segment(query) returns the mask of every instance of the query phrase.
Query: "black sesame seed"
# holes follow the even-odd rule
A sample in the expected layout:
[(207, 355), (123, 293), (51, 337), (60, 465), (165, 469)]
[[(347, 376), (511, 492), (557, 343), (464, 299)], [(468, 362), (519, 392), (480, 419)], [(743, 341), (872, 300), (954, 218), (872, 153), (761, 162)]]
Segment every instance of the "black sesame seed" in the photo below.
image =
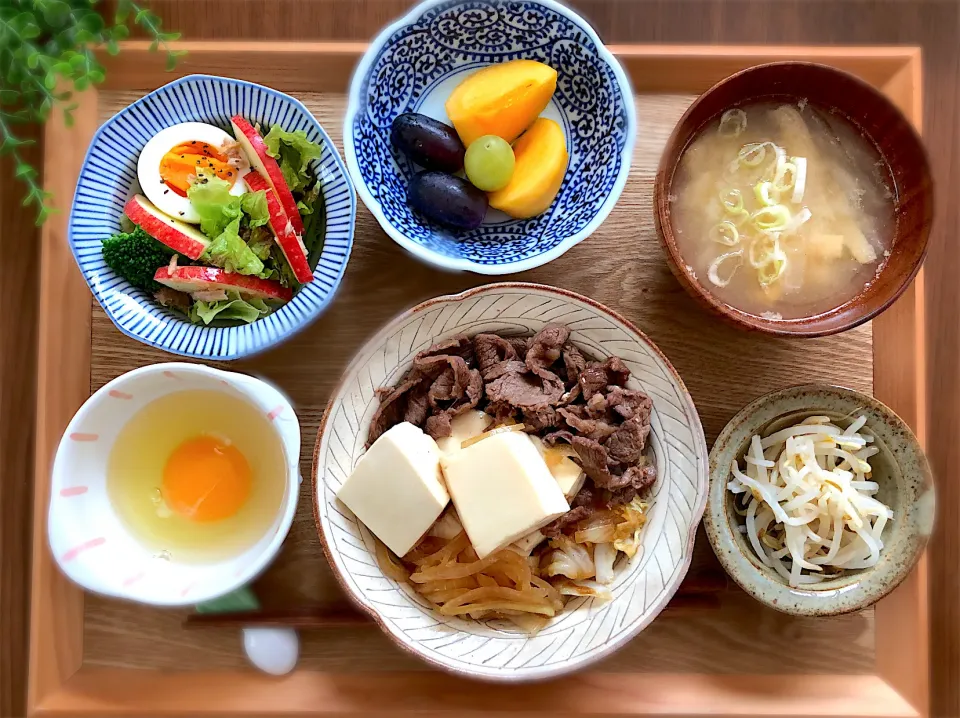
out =
[(169, 189), (165, 189), (164, 192), (164, 194), (168, 194), (169, 193)]
[(181, 216), (183, 216), (185, 213), (182, 211), (180, 211), (179, 214)]

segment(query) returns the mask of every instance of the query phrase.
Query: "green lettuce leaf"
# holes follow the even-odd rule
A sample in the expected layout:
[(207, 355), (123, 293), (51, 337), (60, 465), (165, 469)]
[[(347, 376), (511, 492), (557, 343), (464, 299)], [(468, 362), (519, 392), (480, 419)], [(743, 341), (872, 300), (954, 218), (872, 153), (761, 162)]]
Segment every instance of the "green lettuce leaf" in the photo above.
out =
[(297, 192), (303, 190), (313, 179), (308, 170), (310, 161), (320, 158), (322, 151), (320, 146), (311, 142), (307, 139), (305, 131), (299, 130), (292, 132), (287, 132), (275, 124), (264, 138), (268, 153), (279, 162), (282, 174), (291, 192)]
[(315, 271), (323, 250), (326, 224), (324, 199), (319, 190), (319, 183), (317, 183), (314, 191), (308, 192), (303, 199), (310, 198), (309, 211), (303, 215), (305, 228), (304, 229), (303, 240), (308, 256), (308, 263), (311, 271)]
[(237, 292), (227, 292), (228, 299), (214, 302), (195, 301), (190, 311), (190, 318), (192, 322), (208, 325), (215, 319), (228, 320), (239, 320), (247, 323), (251, 323), (270, 313), (271, 308), (260, 298), (242, 299)]
[(267, 223), (269, 218), (265, 193), (261, 191), (235, 195), (230, 194), (230, 183), (215, 176), (206, 177), (192, 185), (187, 191), (187, 196), (200, 218), (200, 230), (209, 237), (215, 238), (220, 236), (231, 223), (242, 218), (246, 214), (251, 226), (261, 226)]
[(255, 192), (248, 192), (240, 196), (240, 200), (241, 208), (248, 218), (251, 227), (258, 227), (266, 225), (269, 220), (269, 212), (265, 193), (262, 189)]
[(307, 217), (313, 213), (316, 204), (320, 193), (320, 184), (317, 180), (309, 189), (305, 191), (302, 197), (297, 203), (298, 210), (305, 222)]
[(223, 230), (213, 241), (201, 257), (202, 260), (231, 272), (247, 275), (260, 275), (264, 270), (264, 264), (254, 251), (246, 244), (240, 236), (240, 219), (235, 219), (226, 226)]
[(248, 246), (259, 259), (265, 262), (270, 258), (272, 250), (276, 243), (273, 238), (272, 233), (265, 227), (256, 226), (241, 234), (245, 239)]

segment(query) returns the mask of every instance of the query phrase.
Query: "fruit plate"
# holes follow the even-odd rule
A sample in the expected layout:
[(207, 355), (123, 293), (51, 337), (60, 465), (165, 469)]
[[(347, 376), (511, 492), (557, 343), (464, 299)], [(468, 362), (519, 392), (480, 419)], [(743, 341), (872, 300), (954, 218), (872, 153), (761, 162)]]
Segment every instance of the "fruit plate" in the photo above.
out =
[[(253, 585), (265, 608), (257, 616), (198, 618), (186, 610), (152, 609), (84, 594), (59, 574), (45, 544), (50, 458), (72, 414), (93, 390), (125, 371), (170, 357), (121, 335), (93, 299), (65, 243), (66, 212), (54, 216), (43, 228), (28, 711), (48, 715), (158, 714), (289, 715), (320, 711), (339, 715), (460, 714), (509, 710), (534, 715), (921, 716), (928, 714), (928, 634), (925, 560), (896, 591), (867, 612), (828, 619), (793, 618), (765, 608), (728, 582), (702, 534), (694, 547), (690, 571), (671, 604), (643, 633), (591, 670), (558, 681), (508, 686), (478, 683), (436, 672), (394, 646), (371, 622), (352, 609), (323, 560), (306, 481), (293, 528), (276, 563)], [(877, 395), (925, 438), (923, 276), (881, 318), (843, 335), (792, 343), (751, 335), (714, 321), (691, 301), (671, 276), (656, 238), (652, 212), (653, 179), (664, 143), (690, 101), (722, 77), (751, 65), (785, 59), (816, 60), (848, 70), (883, 89), (918, 126), (920, 122), (920, 51), (909, 48), (611, 46), (631, 79), (640, 120), (629, 180), (617, 205), (594, 235), (549, 264), (518, 276), (518, 280), (554, 285), (590, 296), (624, 315), (656, 343), (680, 373), (699, 411), (709, 443), (741, 407), (767, 391), (803, 382), (834, 382)], [(414, 259), (386, 236), (370, 213), (361, 208), (357, 215), (355, 250), (336, 301), (316, 323), (271, 352), (229, 366), (270, 378), (294, 399), (304, 429), (301, 471), (310, 474), (313, 440), (326, 404), (347, 363), (364, 343), (398, 313), (422, 301), (484, 284), (482, 276), (437, 272)], [(292, 94), (308, 106), (341, 150), (341, 126), (351, 72), (367, 47), (363, 44), (269, 44), (194, 42), (178, 73), (226, 73)], [(82, 97), (72, 130), (54, 118), (47, 126), (48, 186), (61, 202), (72, 196), (85, 148), (101, 121), (172, 78), (144, 43), (132, 42), (117, 61), (108, 59), (107, 85)], [(280, 681), (252, 671), (244, 660), (238, 627), (253, 622), (301, 627), (301, 659), (296, 671)]]

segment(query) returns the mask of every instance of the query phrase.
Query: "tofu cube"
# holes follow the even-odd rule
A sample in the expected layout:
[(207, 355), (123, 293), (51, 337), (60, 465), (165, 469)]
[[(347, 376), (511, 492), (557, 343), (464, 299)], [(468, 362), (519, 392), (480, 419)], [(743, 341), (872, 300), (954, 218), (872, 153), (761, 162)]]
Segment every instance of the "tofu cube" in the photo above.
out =
[(524, 433), (510, 432), (492, 436), (452, 454), (441, 456), (441, 462), (448, 489), (461, 521), (478, 556), (482, 558), (547, 524), (570, 509), (561, 489), (535, 446)]
[(572, 499), (581, 489), (585, 481), (586, 476), (579, 465), (563, 453), (559, 447), (547, 447), (536, 435), (530, 435), (529, 438), (543, 458), (548, 468), (567, 499)]
[(379, 437), (360, 459), (353, 471), (337, 492), (337, 498), (345, 504), (370, 531), (398, 556), (408, 553), (438, 518), (449, 501), (449, 495), (444, 485), (439, 462), (440, 452), (434, 440), (413, 424), (404, 422), (393, 427)]

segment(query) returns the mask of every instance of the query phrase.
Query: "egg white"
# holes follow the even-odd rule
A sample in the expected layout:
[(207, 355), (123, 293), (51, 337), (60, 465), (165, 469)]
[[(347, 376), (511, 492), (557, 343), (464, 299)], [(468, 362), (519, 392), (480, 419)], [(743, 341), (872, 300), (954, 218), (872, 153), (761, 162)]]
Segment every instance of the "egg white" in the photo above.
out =
[[(210, 124), (195, 122), (187, 122), (172, 126), (161, 131), (151, 138), (141, 152), (138, 161), (137, 173), (142, 192), (159, 210), (174, 218), (188, 223), (197, 224), (201, 219), (188, 199), (177, 194), (162, 183), (159, 169), (161, 161), (166, 153), (179, 144), (192, 141), (198, 141), (219, 148), (227, 141), (234, 141), (233, 137), (221, 129)], [(241, 195), (249, 190), (241, 175), (230, 190), (232, 195)]]

